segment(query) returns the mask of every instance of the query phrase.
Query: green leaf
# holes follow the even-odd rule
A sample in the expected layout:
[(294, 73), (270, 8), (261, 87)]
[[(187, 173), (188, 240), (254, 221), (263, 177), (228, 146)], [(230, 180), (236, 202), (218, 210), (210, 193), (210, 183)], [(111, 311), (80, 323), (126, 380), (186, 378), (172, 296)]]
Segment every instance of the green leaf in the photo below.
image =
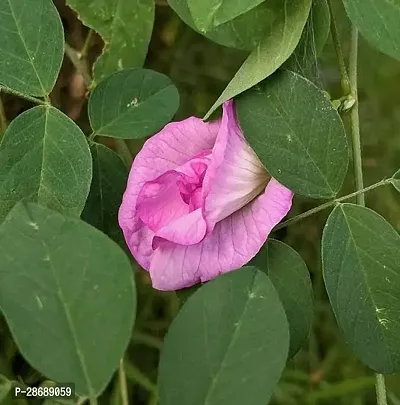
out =
[(89, 147), (83, 133), (75, 123), (57, 109), (46, 106), (37, 106), (25, 112), (12, 121), (4, 135), (0, 148), (0, 223), (13, 206), (19, 201), (32, 201), (69, 215), (79, 216), (83, 210), (89, 191), (92, 173), (92, 165)]
[(94, 143), (91, 148), (93, 163), (93, 177), (89, 195), (82, 215), (82, 219), (105, 233), (118, 243), (122, 240), (121, 231), (118, 224), (118, 212), (126, 186), (128, 171), (120, 156), (102, 144)]
[(298, 44), (309, 14), (311, 6), (311, 0), (272, 0), (267, 3), (274, 12), (275, 18), (272, 22), (265, 37), (253, 51), (240, 68), (221, 95), (208, 112), (204, 118), (207, 118), (221, 105), (226, 101), (233, 98), (239, 94), (252, 87), (266, 78), (276, 71), (290, 56)]
[(322, 247), (323, 273), (328, 294), (338, 323), (347, 341), (362, 362), (380, 373), (388, 374), (400, 371), (400, 301), (399, 297), (400, 285), (400, 237), (386, 220), (370, 209), (350, 204), (343, 204), (336, 207), (330, 215), (323, 232)]
[(257, 6), (265, 0), (205, 0), (201, 1), (195, 0), (186, 0), (192, 18), (196, 26), (201, 32), (205, 32), (212, 28), (232, 20), (240, 15), (249, 11)]
[(101, 82), (92, 93), (89, 100), (89, 116), (92, 128), (95, 134), (105, 136), (120, 138), (143, 138), (154, 134), (170, 121), (177, 110), (179, 105), (179, 93), (168, 77), (162, 74), (147, 69), (129, 69), (114, 74)]
[(246, 267), (220, 276), (198, 289), (185, 303), (172, 324), (165, 339), (160, 359), (159, 378), (160, 405), (241, 405), (249, 403), (251, 397), (251, 405), (265, 405), (271, 396), (286, 363), (289, 340), (288, 326), (283, 307), (273, 286), (265, 274), (252, 267)]
[(2, 375), (0, 375), (0, 405), (4, 399), (8, 396), (12, 388), (12, 381), (11, 381), (4, 376)]
[(96, 83), (100, 82), (103, 78), (115, 72), (123, 69), (143, 66), (147, 52), (152, 32), (154, 19), (154, 0), (67, 0), (67, 4), (76, 11), (84, 24), (99, 33), (106, 44), (103, 53), (94, 66), (94, 78)]
[[(264, 1), (258, 6), (230, 21), (212, 29), (207, 32), (202, 34), (211, 40), (224, 46), (250, 51), (252, 51), (258, 44), (269, 32), (278, 12), (278, 8), (274, 7), (273, 3)], [(191, 16), (189, 8), (186, 0), (168, 0), (169, 4), (182, 20), (193, 29), (197, 30), (194, 22)]]
[(400, 4), (399, 0), (343, 0), (347, 12), (353, 24), (356, 25), (361, 34), (376, 48), (394, 58), (400, 60)]
[(10, 213), (0, 228), (0, 306), (14, 339), (22, 354), (32, 366), (47, 377), (57, 382), (74, 382), (79, 395), (94, 397), (102, 392), (117, 367), (130, 339), (136, 304), (136, 300), (130, 262), (121, 249), (101, 232), (77, 219), (63, 215), (32, 203), (18, 203)]
[(330, 31), (330, 14), (328, 5), (326, 0), (314, 0), (307, 23), (303, 31), (302, 36), (298, 45), (293, 53), (283, 66), (285, 69), (294, 71), (312, 80), (318, 75), (317, 57), (320, 55), (327, 41)]
[(63, 58), (64, 49), (64, 35), (60, 18), (52, 0), (1, 0), (0, 5), (0, 83), (23, 93), (34, 96), (47, 96), (51, 91), (57, 78)]
[(280, 71), (258, 86), (245, 93), (237, 98), (237, 112), (241, 126), (247, 139), (271, 175), (296, 193), (315, 198), (333, 198), (340, 189), (348, 167), (348, 147), (345, 131), (340, 117), (322, 91), (309, 81), (296, 73), (285, 71)]
[(306, 265), (302, 258), (294, 249), (282, 242), (270, 238), (267, 243), (250, 263), (264, 272), (268, 275), (276, 290), (283, 305), (289, 323), (290, 339), (290, 348), (289, 352), (290, 358), (294, 356), (305, 342), (309, 334), (313, 318), (313, 297), (311, 279)]
[(394, 187), (400, 192), (400, 170), (396, 172), (391, 179), (391, 182)]

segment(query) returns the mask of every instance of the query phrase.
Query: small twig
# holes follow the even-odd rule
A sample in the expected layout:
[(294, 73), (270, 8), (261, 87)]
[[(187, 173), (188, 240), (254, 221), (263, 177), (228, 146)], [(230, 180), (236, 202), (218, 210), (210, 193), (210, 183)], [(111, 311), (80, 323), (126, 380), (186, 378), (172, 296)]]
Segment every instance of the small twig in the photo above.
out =
[(381, 374), (376, 374), (376, 380), (375, 387), (376, 385), (377, 404), (380, 405), (387, 405), (386, 387), (385, 383), (385, 379), (383, 375)]
[(137, 344), (142, 344), (149, 347), (159, 350), (161, 350), (163, 344), (162, 340), (159, 339), (151, 335), (146, 334), (141, 332), (134, 332), (132, 337), (132, 341)]
[(127, 385), (126, 376), (123, 359), (120, 360), (119, 371), (119, 383), (121, 398), (122, 405), (129, 405), (128, 392)]
[(5, 92), (3, 93), (11, 94), (20, 98), (27, 100), (36, 104), (39, 104), (49, 106), (50, 104), (46, 96), (46, 101), (20, 92), (16, 90), (7, 87), (3, 85), (0, 85), (0, 91)]
[[(358, 98), (357, 83), (357, 71), (358, 49), (358, 32), (356, 27), (352, 24), (351, 37), (349, 67), (351, 92), (355, 102), (350, 114), (353, 158), (354, 172), (355, 174), (356, 190), (363, 189), (363, 179), (362, 158), (360, 132)], [(357, 195), (357, 204), (365, 206), (365, 199), (364, 194)]]
[(352, 193), (333, 200), (327, 202), (309, 210), (287, 220), (276, 226), (273, 230), (274, 231), (281, 229), (298, 222), (321, 211), (326, 209), (336, 204), (341, 202), (358, 196), (374, 189), (383, 185), (391, 184), (392, 179), (386, 179), (365, 188)]
[(82, 405), (89, 399), (86, 397), (80, 397), (77, 402), (76, 405)]
[(94, 34), (94, 30), (90, 29), (86, 38), (84, 44), (80, 53), (81, 55), (81, 59), (86, 59), (86, 58), (88, 54)]
[(332, 0), (328, 0), (328, 4), (330, 12), (331, 18), (331, 34), (339, 65), (339, 68), (341, 76), (341, 85), (344, 96), (348, 96), (351, 92), (350, 81), (347, 71), (346, 66), (341, 48), (336, 20), (333, 9)]
[(126, 362), (125, 365), (125, 371), (127, 379), (132, 381), (136, 383), (154, 395), (157, 395), (157, 387), (151, 380), (132, 364), (130, 362)]
[(130, 167), (132, 163), (132, 155), (125, 140), (123, 139), (115, 139), (116, 149), (118, 153), (121, 157), (125, 163), (127, 167)]
[(86, 60), (82, 58), (82, 54), (78, 51), (77, 51), (68, 44), (66, 42), (65, 47), (65, 53), (67, 56), (71, 61), (78, 73), (82, 75), (84, 81), (85, 87), (89, 88), (92, 82), (92, 79), (89, 73), (89, 71)]

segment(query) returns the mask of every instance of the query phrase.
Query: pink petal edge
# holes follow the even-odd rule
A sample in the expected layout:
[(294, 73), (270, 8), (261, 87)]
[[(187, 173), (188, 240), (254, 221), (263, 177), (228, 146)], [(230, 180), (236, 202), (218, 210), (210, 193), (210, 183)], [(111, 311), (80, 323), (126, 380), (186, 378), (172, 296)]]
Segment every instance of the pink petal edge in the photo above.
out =
[(155, 179), (169, 170), (174, 170), (194, 157), (213, 147), (220, 125), (220, 121), (205, 122), (194, 116), (180, 122), (173, 122), (166, 125), (161, 131), (145, 142), (144, 146), (134, 159), (127, 182), (127, 187), (123, 197), (118, 216), (119, 224), (122, 230), (127, 244), (131, 252), (141, 267), (148, 270), (150, 266), (150, 258), (153, 252), (152, 243), (154, 232), (147, 228), (137, 215), (136, 208), (138, 195), (144, 184)]
[(196, 245), (186, 246), (167, 244), (157, 249), (152, 258), (149, 271), (152, 281), (153, 287), (159, 290), (169, 291), (188, 287), (200, 282), (205, 282), (221, 274), (238, 268), (246, 264), (258, 253), (274, 226), (284, 218), (291, 208), (293, 193), (288, 189), (272, 178), (269, 182), (264, 193), (240, 210), (216, 224), (212, 233)]

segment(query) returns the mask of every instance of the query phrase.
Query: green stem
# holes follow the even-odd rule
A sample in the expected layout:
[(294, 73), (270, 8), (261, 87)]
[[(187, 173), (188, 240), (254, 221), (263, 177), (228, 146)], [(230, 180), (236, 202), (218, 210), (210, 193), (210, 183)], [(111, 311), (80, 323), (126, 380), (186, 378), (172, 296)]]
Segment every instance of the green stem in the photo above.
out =
[(51, 104), (47, 101), (42, 100), (32, 96), (27, 95), (18, 91), (12, 89), (2, 85), (0, 85), (0, 91), (5, 92), (3, 93), (11, 94), (20, 98), (27, 100), (36, 104), (46, 105), (47, 106)]
[(82, 58), (82, 54), (74, 49), (69, 44), (65, 43), (65, 53), (69, 59), (70, 59), (76, 70), (83, 78), (84, 83), (86, 88), (89, 88), (92, 82), (92, 81), (91, 77), (89, 73), (89, 69), (87, 65), (86, 59)]
[[(351, 30), (350, 55), (349, 64), (350, 82), (351, 90), (355, 103), (351, 111), (351, 134), (352, 138), (353, 160), (356, 186), (356, 190), (361, 190), (363, 187), (363, 178), (362, 159), (360, 133), (358, 98), (357, 68), (358, 64), (358, 30), (353, 24)], [(376, 381), (376, 387), (377, 405), (387, 405), (385, 382), (384, 376), (378, 373), (375, 375)], [(361, 206), (365, 206), (365, 199), (364, 194), (357, 195), (357, 204)]]
[(5, 112), (4, 107), (1, 96), (1, 91), (0, 94), (0, 137), (3, 135), (7, 128), (7, 118)]
[(148, 334), (140, 332), (134, 332), (132, 337), (132, 341), (136, 344), (142, 344), (151, 348), (158, 349), (156, 350), (161, 350), (163, 344), (162, 340), (158, 339), (158, 338)]
[(328, 0), (328, 4), (330, 12), (331, 18), (331, 34), (339, 65), (340, 72), (341, 78), (341, 84), (342, 90), (345, 97), (351, 93), (351, 89), (350, 80), (347, 71), (340, 43), (338, 30), (335, 16), (333, 8), (332, 0)]
[(90, 29), (86, 38), (80, 54), (81, 54), (81, 59), (86, 59), (88, 52), (90, 48), (94, 33), (95, 32), (91, 29)]
[(90, 405), (98, 405), (98, 402), (96, 397), (91, 397), (89, 401)]
[(116, 149), (118, 153), (121, 157), (127, 166), (128, 167), (130, 167), (132, 163), (132, 155), (126, 142), (126, 140), (122, 139), (115, 139)]
[(126, 377), (123, 358), (120, 360), (119, 371), (119, 384), (121, 396), (121, 401), (122, 405), (129, 405), (128, 393)]
[[(353, 155), (353, 161), (355, 177), (356, 189), (357, 190), (363, 189), (363, 181), (362, 160), (360, 136), (359, 113), (357, 83), (357, 70), (358, 48), (358, 33), (357, 29), (353, 24), (351, 32), (350, 57), (349, 69), (350, 75), (350, 83), (352, 95), (355, 101), (355, 103), (351, 111), (351, 131)], [(364, 194), (357, 195), (357, 204), (365, 206), (365, 199)]]
[(326, 209), (336, 204), (341, 202), (363, 194), (383, 185), (391, 184), (391, 179), (386, 179), (381, 181), (360, 190), (358, 190), (352, 193), (333, 200), (327, 202), (298, 215), (283, 222), (274, 228), (273, 231), (276, 231), (298, 222), (321, 211)]
[(381, 374), (376, 374), (376, 380), (375, 387), (376, 385), (377, 404), (380, 405), (387, 405), (386, 389), (384, 376)]
[(151, 380), (132, 364), (126, 361), (125, 366), (125, 370), (127, 379), (132, 381), (139, 385), (154, 395), (157, 395), (157, 386), (151, 382)]
[(158, 401), (158, 395), (157, 393), (153, 393), (150, 397), (148, 404), (149, 405), (157, 405)]

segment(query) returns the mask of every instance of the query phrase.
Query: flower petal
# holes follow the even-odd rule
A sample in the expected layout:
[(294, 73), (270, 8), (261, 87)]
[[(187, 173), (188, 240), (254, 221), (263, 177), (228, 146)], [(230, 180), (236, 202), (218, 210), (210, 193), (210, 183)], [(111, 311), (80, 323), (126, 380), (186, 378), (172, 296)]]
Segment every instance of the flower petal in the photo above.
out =
[(225, 272), (233, 270), (242, 266), (252, 259), (257, 253), (265, 242), (272, 229), (287, 214), (291, 207), (293, 193), (272, 178), (265, 189), (264, 193), (243, 208), (216, 224), (212, 233), (204, 238), (199, 244), (185, 246), (168, 243), (164, 244), (157, 248), (152, 258), (150, 266), (150, 274), (152, 279), (153, 287), (160, 290), (173, 290), (188, 287), (199, 282), (205, 282)]
[[(224, 114), (215, 147), (213, 153), (217, 154), (222, 154), (222, 148), (224, 148), (223, 155), (223, 159), (215, 170), (215, 171), (208, 187), (208, 192), (205, 198), (204, 209), (204, 214), (207, 221), (212, 224), (220, 221), (245, 206), (261, 193), (265, 188), (270, 177), (255, 153), (245, 140), (237, 123), (232, 101), (224, 104)], [(222, 143), (218, 142), (219, 137), (226, 137), (226, 142)]]
[(245, 206), (264, 190), (270, 177), (255, 153), (247, 143), (237, 122), (235, 114), (233, 100), (223, 104), (223, 115), (216, 142), (212, 152), (212, 159), (203, 182), (203, 214), (207, 222), (209, 234), (215, 225), (215, 224)]
[(183, 176), (175, 171), (171, 170), (158, 177), (157, 179), (145, 183), (142, 188), (137, 199), (137, 215), (154, 233), (167, 225), (171, 222), (189, 213), (189, 206), (182, 199), (177, 182)]
[(213, 147), (220, 125), (219, 121), (206, 123), (197, 117), (192, 117), (180, 122), (174, 122), (167, 125), (157, 134), (148, 140), (136, 157), (132, 165), (126, 189), (119, 212), (119, 224), (123, 231), (127, 244), (135, 258), (143, 268), (149, 269), (152, 241), (154, 233), (148, 229), (138, 216), (136, 212), (137, 197), (145, 182), (153, 180), (167, 171), (175, 169), (194, 157)]
[(153, 249), (155, 249), (161, 245), (165, 241), (167, 241), (183, 245), (191, 245), (199, 243), (204, 237), (206, 233), (206, 223), (202, 215), (202, 210), (199, 208), (182, 217), (171, 222), (156, 232), (153, 242)]

